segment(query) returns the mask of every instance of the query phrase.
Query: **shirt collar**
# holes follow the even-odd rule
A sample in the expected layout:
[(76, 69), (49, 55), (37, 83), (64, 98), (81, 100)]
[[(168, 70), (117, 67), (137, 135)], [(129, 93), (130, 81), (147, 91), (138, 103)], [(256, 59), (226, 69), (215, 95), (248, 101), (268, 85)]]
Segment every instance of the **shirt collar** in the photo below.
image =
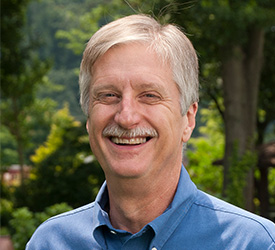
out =
[[(186, 215), (194, 200), (196, 195), (197, 189), (195, 185), (191, 180), (184, 166), (182, 166), (178, 185), (176, 193), (172, 202), (162, 215), (161, 215), (148, 224), (154, 231), (155, 235), (154, 240), (160, 248), (163, 245), (173, 232), (180, 222), (185, 215)], [(110, 222), (108, 214), (105, 209), (108, 205), (109, 200), (108, 195), (108, 191), (107, 186), (105, 181), (102, 186), (96, 198), (95, 203), (95, 208), (93, 218), (94, 225), (94, 229), (105, 225), (112, 229), (113, 228)], [(104, 239), (100, 236), (97, 232), (94, 236), (100, 241)], [(97, 231), (99, 232), (101, 230), (94, 230)]]

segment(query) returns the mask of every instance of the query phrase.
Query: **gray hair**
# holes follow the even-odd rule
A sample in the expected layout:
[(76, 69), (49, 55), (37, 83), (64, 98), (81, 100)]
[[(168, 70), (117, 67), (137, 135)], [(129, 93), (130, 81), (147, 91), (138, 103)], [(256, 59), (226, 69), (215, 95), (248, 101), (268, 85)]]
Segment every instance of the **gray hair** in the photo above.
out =
[(178, 87), (181, 97), (180, 99), (181, 111), (184, 116), (190, 105), (199, 100), (198, 60), (196, 53), (190, 41), (182, 31), (177, 26), (170, 24), (162, 25), (153, 18), (145, 15), (131, 15), (112, 22), (99, 29), (90, 39), (83, 54), (83, 57), (80, 68), (79, 82), (80, 90), (80, 103), (84, 114), (88, 116), (89, 110), (89, 92), (92, 81), (93, 74), (92, 70), (93, 66), (97, 59), (108, 51), (111, 47), (118, 45), (136, 42), (148, 44), (148, 48), (152, 49), (164, 62), (168, 62), (173, 72), (173, 78)]

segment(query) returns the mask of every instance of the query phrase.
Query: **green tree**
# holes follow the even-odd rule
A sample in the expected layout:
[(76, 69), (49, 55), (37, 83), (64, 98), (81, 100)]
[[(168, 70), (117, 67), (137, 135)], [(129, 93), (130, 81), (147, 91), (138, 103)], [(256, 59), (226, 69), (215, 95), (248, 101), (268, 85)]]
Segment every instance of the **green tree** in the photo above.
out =
[(56, 37), (62, 41), (63, 46), (69, 50), (73, 51), (77, 55), (81, 55), (85, 48), (85, 45), (92, 35), (94, 33), (102, 26), (111, 21), (123, 16), (131, 14), (144, 13), (151, 14), (156, 16), (164, 21), (169, 18), (168, 11), (171, 8), (167, 7), (168, 1), (162, 1), (158, 0), (145, 2), (140, 0), (127, 1), (121, 0), (115, 0), (111, 1), (97, 1), (89, 8), (85, 8), (85, 10), (79, 17), (79, 12), (73, 13), (70, 11), (68, 11), (67, 16), (71, 22), (75, 24), (74, 27), (61, 27), (56, 33)]
[(84, 125), (74, 119), (69, 113), (68, 107), (63, 108), (65, 109), (60, 110), (54, 115), (50, 133), (45, 143), (39, 147), (31, 158), (34, 164), (33, 170), (30, 178), (26, 184), (27, 196), (22, 196), (19, 189), (17, 193), (17, 207), (23, 206), (27, 206), (33, 211), (42, 211), (45, 207), (62, 202), (66, 202), (73, 207), (77, 207), (89, 203), (95, 198), (100, 186), (104, 180), (104, 175), (99, 165), (92, 154), (89, 146), (87, 133)]
[(41, 61), (32, 51), (33, 48), (36, 42), (31, 39), (28, 35), (28, 31), (25, 26), (26, 9), (29, 1), (20, 0), (14, 1), (3, 0), (1, 3), (1, 9), (3, 10), (1, 14), (1, 70), (1, 124), (6, 126), (15, 139), (18, 158), (18, 162), (21, 167), (21, 183), (24, 183), (23, 167), (25, 162), (25, 150), (28, 146), (29, 138), (29, 131), (27, 117), (28, 117), (29, 109), (35, 101), (35, 93), (37, 85), (43, 82), (45, 79), (43, 78), (49, 68), (49, 64)]
[(18, 161), (18, 155), (16, 149), (16, 142), (14, 138), (10, 133), (10, 132), (7, 127), (3, 126), (1, 126), (0, 129), (0, 133), (1, 149), (1, 153), (0, 151), (1, 156), (0, 160), (1, 168), (1, 174), (3, 174), (6, 169), (6, 167), (11, 165)]
[(258, 129), (258, 137), (257, 144), (260, 145), (268, 141), (274, 140), (275, 131), (272, 131), (270, 138), (265, 138), (266, 130), (268, 126), (275, 122), (275, 108), (274, 104), (275, 96), (274, 84), (275, 82), (275, 74), (274, 70), (275, 58), (274, 59), (275, 49), (274, 45), (275, 41), (275, 26), (273, 26), (267, 29), (266, 28), (266, 33), (265, 40), (263, 69), (261, 78), (261, 82), (259, 90), (259, 111), (257, 127)]
[[(275, 98), (274, 84), (275, 80), (275, 75), (274, 68), (275, 60), (274, 56), (275, 52), (274, 44), (275, 40), (275, 31), (274, 27), (272, 27), (266, 31), (266, 35), (264, 53), (264, 64), (259, 92), (259, 101), (258, 120), (257, 124), (258, 132), (257, 144), (258, 148), (264, 148), (266, 143), (275, 143), (275, 108), (274, 104)], [(260, 201), (260, 214), (269, 218), (270, 204), (272, 208), (275, 204), (274, 199), (274, 186), (271, 177), (274, 172), (271, 167), (275, 165), (270, 162), (269, 166), (261, 163), (269, 161), (265, 155), (261, 160), (261, 154), (258, 163), (258, 169), (260, 173), (257, 179), (256, 185), (257, 189), (257, 196)]]
[[(31, 31), (32, 36), (39, 41), (42, 46), (37, 51), (42, 59), (50, 58), (52, 62), (52, 67), (47, 75), (50, 81), (62, 88), (62, 95), (60, 91), (47, 91), (47, 88), (43, 91), (39, 91), (38, 96), (40, 98), (50, 97), (58, 103), (58, 109), (62, 109), (65, 99), (70, 105), (70, 113), (79, 120), (84, 120), (80, 107), (78, 104), (78, 70), (81, 59), (81, 48), (79, 54), (75, 54), (72, 50), (66, 48), (64, 44), (66, 40), (65, 38), (60, 38), (56, 36), (57, 31), (62, 29), (67, 30), (75, 30), (80, 29), (80, 20), (84, 20), (86, 11), (93, 8), (101, 1), (76, 0), (78, 1), (54, 0), (41, 0), (30, 3), (28, 7), (27, 21)], [(85, 39), (82, 43), (86, 43)], [(88, 22), (86, 26), (90, 25)]]
[[(187, 33), (194, 34), (191, 38), (201, 57), (202, 70), (209, 64), (214, 66), (215, 71), (221, 79), (220, 84), (217, 88), (217, 82), (211, 85), (223, 93), (224, 107), (219, 108), (223, 113), (225, 128), (224, 182), (223, 185), (223, 192), (225, 196), (229, 192), (228, 188), (233, 180), (230, 174), (230, 169), (235, 162), (236, 156), (238, 161), (242, 161), (245, 154), (250, 150), (254, 155), (257, 128), (256, 126), (258, 101), (258, 97), (262, 68), (264, 45), (266, 30), (272, 25), (274, 13), (274, 9), (270, 1), (238, 1), (230, 0), (216, 1), (204, 0), (196, 2), (188, 9), (183, 6), (178, 5), (178, 13), (181, 9), (181, 15), (173, 14), (172, 17), (177, 23), (186, 28)], [(254, 180), (254, 169), (257, 162), (256, 160), (247, 168), (242, 170), (246, 172), (245, 205), (248, 210), (253, 210), (253, 204), (254, 190), (253, 186)], [(206, 84), (213, 79), (209, 78), (204, 78)]]

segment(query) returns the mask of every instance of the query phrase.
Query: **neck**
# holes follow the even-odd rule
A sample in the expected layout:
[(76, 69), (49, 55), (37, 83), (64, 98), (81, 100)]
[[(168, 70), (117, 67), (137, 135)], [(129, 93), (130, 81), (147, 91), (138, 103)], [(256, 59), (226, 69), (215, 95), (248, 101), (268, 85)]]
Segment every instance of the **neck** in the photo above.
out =
[(112, 224), (115, 228), (124, 230), (132, 233), (136, 233), (142, 229), (147, 224), (162, 214), (173, 200), (178, 184), (180, 173), (180, 168), (169, 172), (162, 178), (154, 177), (156, 178), (148, 180), (140, 179), (118, 179), (110, 178), (112, 181), (107, 180), (110, 206), (109, 216)]

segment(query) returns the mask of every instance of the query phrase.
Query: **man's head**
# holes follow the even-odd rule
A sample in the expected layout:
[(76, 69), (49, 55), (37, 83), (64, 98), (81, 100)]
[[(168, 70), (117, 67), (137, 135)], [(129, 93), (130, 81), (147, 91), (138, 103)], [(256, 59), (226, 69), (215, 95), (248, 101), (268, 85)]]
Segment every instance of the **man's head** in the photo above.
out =
[(199, 87), (198, 74), (198, 62), (195, 50), (188, 38), (184, 35), (180, 29), (175, 26), (170, 24), (166, 25), (162, 25), (152, 18), (144, 15), (133, 15), (119, 19), (104, 26), (94, 34), (88, 43), (83, 55), (83, 59), (81, 64), (79, 81), (80, 87), (80, 103), (85, 114), (89, 116), (89, 99), (90, 101), (89, 91), (93, 76), (93, 66), (97, 59), (104, 54), (111, 48), (119, 45), (131, 43), (138, 43), (145, 44), (149, 49), (154, 51), (162, 62), (169, 64), (173, 72), (173, 78), (178, 87), (181, 96), (180, 101), (183, 116), (187, 111), (190, 105), (198, 101), (199, 97), (198, 92)]
[(84, 53), (80, 75), (81, 101), (84, 111), (88, 115), (87, 127), (91, 147), (94, 154), (104, 170), (107, 180), (140, 178), (144, 180), (158, 176), (159, 180), (164, 181), (169, 175), (176, 179), (180, 170), (182, 158), (182, 146), (190, 137), (195, 125), (195, 117), (197, 109), (198, 91), (198, 70), (196, 54), (190, 42), (182, 32), (173, 25), (162, 26), (153, 19), (142, 15), (135, 15), (120, 19), (105, 26), (95, 33), (89, 42)]

